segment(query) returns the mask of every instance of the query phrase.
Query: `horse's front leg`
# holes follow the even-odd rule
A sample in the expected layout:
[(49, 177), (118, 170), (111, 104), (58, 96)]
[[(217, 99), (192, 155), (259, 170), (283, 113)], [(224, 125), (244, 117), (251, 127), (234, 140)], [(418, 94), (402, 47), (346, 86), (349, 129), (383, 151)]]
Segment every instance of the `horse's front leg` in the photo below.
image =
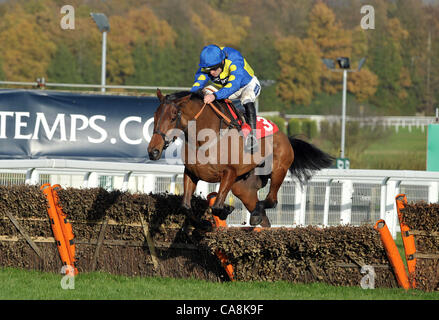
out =
[(226, 218), (228, 214), (230, 214), (233, 209), (225, 208), (224, 203), (228, 194), (236, 180), (237, 176), (236, 170), (228, 166), (223, 172), (220, 183), (218, 194), (214, 203), (212, 207), (212, 214), (218, 216), (222, 219)]
[(203, 221), (196, 217), (191, 207), (191, 200), (196, 188), (199, 179), (189, 171), (185, 169), (183, 181), (184, 189), (182, 204), (182, 208), (185, 214), (188, 218), (193, 226), (200, 229), (207, 230), (211, 229), (211, 224), (207, 222)]
[(189, 171), (185, 168), (183, 180), (184, 191), (182, 203), (182, 207), (187, 210), (191, 210), (191, 200), (194, 192), (195, 192), (199, 179)]

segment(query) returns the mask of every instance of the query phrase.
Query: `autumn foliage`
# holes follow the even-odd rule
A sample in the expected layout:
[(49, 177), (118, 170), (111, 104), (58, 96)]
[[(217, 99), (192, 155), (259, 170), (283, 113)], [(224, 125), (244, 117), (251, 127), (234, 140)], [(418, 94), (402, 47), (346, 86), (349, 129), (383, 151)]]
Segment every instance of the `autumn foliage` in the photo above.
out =
[(361, 29), (360, 22), (363, 16), (360, 12), (363, 3), (359, 1), (310, 1), (238, 0), (234, 1), (204, 0), (165, 0), (89, 1), (73, 0), (68, 2), (75, 10), (75, 30), (63, 30), (60, 25), (63, 14), (59, 11), (65, 3), (58, 0), (19, 0), (0, 2), (0, 79), (14, 81), (31, 81), (44, 76), (48, 82), (83, 83), (100, 83), (101, 34), (90, 16), (90, 12), (103, 12), (109, 17), (110, 25), (107, 42), (107, 83), (158, 86), (191, 86), (200, 51), (207, 44), (214, 43), (239, 49), (256, 72), (259, 80), (275, 80), (273, 84), (262, 89), (261, 108), (283, 110), (295, 105), (308, 105), (320, 95), (335, 95), (342, 89), (341, 73), (329, 71), (321, 62), (321, 58), (351, 57), (351, 68), (357, 68), (359, 60), (364, 56), (368, 59), (360, 72), (350, 73), (348, 79), (348, 91), (355, 99), (395, 113), (423, 111), (433, 113), (433, 105), (439, 98), (439, 59), (437, 38), (439, 34), (438, 7), (419, 0), (398, 1), (372, 0), (367, 3), (375, 9), (375, 29)]

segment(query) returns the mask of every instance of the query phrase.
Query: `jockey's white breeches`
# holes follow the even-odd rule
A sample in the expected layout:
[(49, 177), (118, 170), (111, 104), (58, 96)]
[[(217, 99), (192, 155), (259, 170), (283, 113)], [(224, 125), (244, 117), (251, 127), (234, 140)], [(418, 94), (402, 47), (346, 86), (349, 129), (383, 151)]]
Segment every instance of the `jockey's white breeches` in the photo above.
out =
[[(231, 100), (239, 99), (242, 105), (250, 102), (254, 103), (259, 95), (261, 90), (261, 86), (256, 76), (253, 76), (252, 80), (245, 86), (241, 88), (227, 98)], [(207, 85), (203, 90), (203, 94), (207, 94), (218, 91), (218, 88), (213, 85)]]

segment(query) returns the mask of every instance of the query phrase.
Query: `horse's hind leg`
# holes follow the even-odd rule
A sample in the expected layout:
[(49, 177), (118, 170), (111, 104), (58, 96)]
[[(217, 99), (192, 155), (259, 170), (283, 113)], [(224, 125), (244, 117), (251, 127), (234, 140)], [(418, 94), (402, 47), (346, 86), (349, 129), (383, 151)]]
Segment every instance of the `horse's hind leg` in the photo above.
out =
[(211, 209), (213, 214), (222, 218), (226, 217), (229, 212), (230, 214), (230, 208), (226, 208), (224, 204), (227, 196), (237, 177), (235, 169), (231, 168), (228, 168), (223, 171), (217, 197)]
[(284, 170), (285, 169), (279, 169), (274, 171), (273, 171), (271, 175), (271, 179), (269, 191), (264, 201), (264, 208), (268, 209), (276, 207), (278, 202), (277, 198), (278, 192), (283, 182), (288, 171), (288, 169)]
[(250, 223), (253, 226), (259, 224), (264, 227), (270, 227), (270, 223), (266, 213), (265, 209), (275, 208), (278, 202), (277, 199), (277, 195), (280, 188), (289, 169), (282, 166), (275, 166), (270, 176), (271, 180), (269, 191), (264, 201), (259, 201), (257, 191), (265, 185), (266, 181), (266, 176), (251, 175), (248, 179), (239, 181), (234, 184), (231, 191), (241, 200), (251, 214)]
[(252, 175), (247, 179), (238, 181), (234, 183), (231, 190), (234, 195), (239, 198), (244, 205), (251, 214), (250, 219), (250, 224), (253, 226), (260, 224), (263, 227), (270, 227), (271, 225), (267, 216), (266, 215), (263, 203), (262, 201), (259, 201), (257, 193), (261, 186), (258, 176)]
[[(274, 148), (276, 148), (277, 152), (273, 153), (273, 163), (272, 170), (270, 178), (271, 179), (269, 191), (264, 201), (264, 208), (275, 208), (278, 202), (277, 199), (278, 192), (292, 163), (294, 159), (294, 154), (287, 137), (285, 135), (281, 135), (276, 138)], [(282, 144), (287, 144), (287, 147), (286, 147)]]

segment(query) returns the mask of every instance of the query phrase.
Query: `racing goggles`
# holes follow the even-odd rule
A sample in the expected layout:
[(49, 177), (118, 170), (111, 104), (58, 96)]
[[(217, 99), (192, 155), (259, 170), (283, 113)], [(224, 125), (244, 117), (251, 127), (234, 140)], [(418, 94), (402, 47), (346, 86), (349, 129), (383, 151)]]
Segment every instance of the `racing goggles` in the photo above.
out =
[(223, 64), (221, 63), (218, 64), (213, 66), (207, 67), (203, 67), (201, 68), (201, 72), (206, 73), (206, 74), (210, 73), (210, 71), (218, 69), (218, 68), (222, 68), (223, 66)]

